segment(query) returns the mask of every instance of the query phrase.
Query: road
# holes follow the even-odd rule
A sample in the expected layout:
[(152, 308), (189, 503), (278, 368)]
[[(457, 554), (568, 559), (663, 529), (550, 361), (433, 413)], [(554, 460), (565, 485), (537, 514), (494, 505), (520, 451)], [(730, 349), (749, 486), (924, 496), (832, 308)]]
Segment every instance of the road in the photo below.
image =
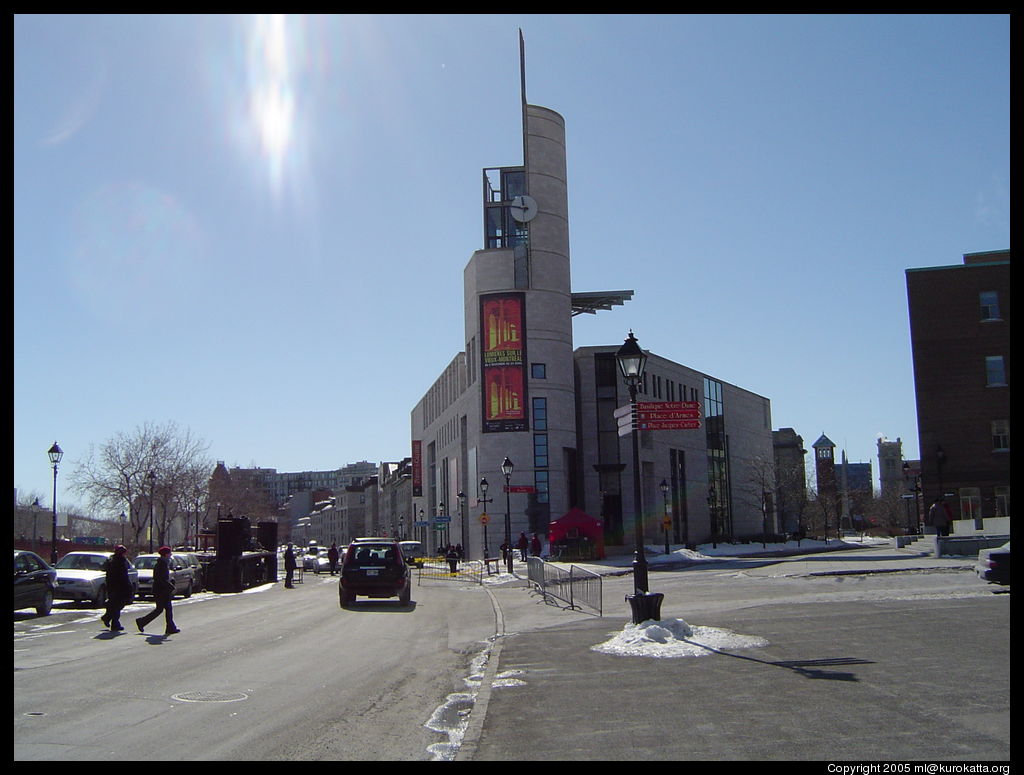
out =
[[(139, 635), (131, 622), (150, 606), (137, 605), (123, 617), (124, 634), (102, 632), (96, 611), (60, 603), (49, 618), (14, 614), (14, 748), (16, 760), (474, 760), (883, 760), (1005, 760), (1009, 758), (1009, 591), (982, 584), (970, 571), (954, 569), (818, 575), (843, 565), (838, 554), (825, 557), (735, 561), (651, 574), (651, 590), (665, 593), (662, 617), (764, 638), (764, 648), (714, 650), (702, 658), (658, 659), (601, 654), (591, 649), (628, 625), (631, 576), (604, 578), (604, 617), (554, 606), (523, 587), (436, 583), (413, 587), (414, 605), (361, 601), (354, 610), (339, 609), (335, 579), (310, 575), (293, 591), (274, 584), (237, 595), (202, 594), (175, 604), (179, 636)], [(860, 553), (863, 566), (888, 569), (902, 560)]]
[(236, 595), (201, 594), (173, 603), (180, 634), (164, 638), (162, 622), (153, 622), (145, 635), (135, 630), (134, 619), (152, 605), (136, 604), (123, 614), (124, 633), (105, 633), (97, 618), (100, 612), (59, 603), (49, 618), (14, 614), (14, 760), (431, 760), (430, 746), (448, 739), (423, 725), (452, 692), (464, 691), (472, 656), (494, 632), (494, 613), (490, 598), (478, 588), (439, 584), (427, 588), (413, 587), (413, 605), (361, 599), (350, 611), (339, 608), (336, 577), (308, 575), (294, 590), (273, 584)]

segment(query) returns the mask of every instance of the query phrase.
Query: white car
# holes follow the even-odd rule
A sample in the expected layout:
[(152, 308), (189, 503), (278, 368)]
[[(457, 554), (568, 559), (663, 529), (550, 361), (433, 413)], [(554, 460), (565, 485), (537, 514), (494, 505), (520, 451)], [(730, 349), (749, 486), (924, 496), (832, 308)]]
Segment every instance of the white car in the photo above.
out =
[[(104, 606), (107, 600), (105, 563), (112, 556), (111, 552), (74, 551), (63, 556), (55, 567), (57, 575), (54, 597), (58, 599), (81, 601), (88, 601), (95, 607)], [(139, 573), (129, 561), (129, 576), (133, 589), (133, 597), (138, 594)]]

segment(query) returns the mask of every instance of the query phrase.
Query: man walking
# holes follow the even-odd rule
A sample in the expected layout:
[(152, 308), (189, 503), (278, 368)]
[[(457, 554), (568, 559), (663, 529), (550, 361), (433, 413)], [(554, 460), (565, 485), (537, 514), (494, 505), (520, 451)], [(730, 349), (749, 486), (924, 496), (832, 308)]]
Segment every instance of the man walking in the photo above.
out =
[(144, 632), (144, 627), (163, 613), (165, 614), (165, 636), (180, 633), (173, 620), (172, 605), (172, 598), (175, 590), (174, 585), (170, 578), (170, 569), (169, 562), (172, 551), (168, 546), (162, 546), (158, 551), (159, 557), (154, 567), (153, 574), (153, 594), (156, 606), (152, 612), (136, 620), (136, 624), (140, 632)]
[(104, 626), (109, 627), (111, 632), (118, 632), (124, 629), (120, 622), (121, 611), (128, 604), (132, 597), (133, 591), (129, 575), (126, 546), (117, 545), (112, 556), (104, 564), (106, 586), (107, 590), (107, 606), (105, 614), (101, 618)]
[(286, 573), (285, 588), (294, 588), (293, 581), (294, 575), (297, 565), (292, 543), (289, 543), (284, 555), (284, 560)]

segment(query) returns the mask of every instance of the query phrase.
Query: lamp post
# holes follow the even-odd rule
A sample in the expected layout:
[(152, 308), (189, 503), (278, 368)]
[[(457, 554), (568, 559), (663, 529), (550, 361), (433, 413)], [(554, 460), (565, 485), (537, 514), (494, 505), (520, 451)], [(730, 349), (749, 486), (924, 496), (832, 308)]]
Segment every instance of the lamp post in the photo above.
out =
[(638, 624), (648, 620), (661, 620), (660, 609), (664, 594), (649, 592), (648, 566), (645, 554), (639, 454), (638, 429), (636, 425), (637, 407), (637, 391), (644, 372), (647, 357), (640, 348), (631, 330), (628, 337), (616, 354), (618, 364), (629, 391), (633, 422), (632, 433), (632, 451), (634, 502), (634, 520), (636, 551), (633, 565), (634, 579), (634, 594), (626, 597), (632, 608), (633, 623)]
[(510, 459), (506, 456), (501, 466), (501, 470), (505, 478), (506, 509), (505, 518), (505, 538), (507, 571), (511, 574), (513, 573), (513, 553), (511, 539), (510, 500), (509, 484), (511, 475), (514, 469), (514, 465)]
[[(448, 524), (438, 520), (435, 526), (435, 533), (438, 534), (439, 540), (445, 542), (442, 544), (446, 549), (448, 541), (446, 535), (446, 528), (442, 526)], [(439, 518), (445, 516), (445, 506), (443, 502), (439, 502), (437, 512), (437, 517)]]
[(635, 595), (649, 592), (648, 575), (648, 568), (645, 554), (642, 511), (638, 435), (638, 431), (635, 422), (638, 384), (642, 378), (646, 362), (646, 356), (640, 348), (631, 330), (628, 337), (616, 354), (617, 361), (628, 388), (633, 417), (632, 444), (634, 499), (633, 505), (636, 551), (633, 565)]
[(670, 487), (664, 478), (659, 486), (663, 496), (663, 525), (665, 545), (665, 555), (670, 554), (669, 532), (670, 522), (667, 507), (667, 495)]
[(156, 477), (155, 472), (151, 470), (148, 475), (151, 491), (150, 495), (149, 514), (149, 546), (148, 551), (151, 555), (153, 552), (153, 539), (154, 509), (155, 485)]
[(38, 498), (36, 498), (31, 508), (33, 516), (33, 528), (32, 543), (33, 549), (38, 555), (39, 549), (39, 539), (37, 523), (38, 516), (41, 509), (41, 505)]
[(57, 483), (58, 465), (63, 455), (63, 452), (55, 441), (53, 445), (48, 451), (48, 456), (53, 468), (53, 497), (52, 520), (51, 543), (51, 564), (56, 564), (57, 560), (57, 508), (56, 503)]
[(460, 535), (461, 537), (460, 544), (462, 548), (462, 559), (469, 559), (469, 549), (467, 541), (467, 529), (465, 511), (466, 501), (467, 497), (464, 491), (460, 490), (457, 494), (459, 505), (460, 527)]
[(125, 527), (126, 515), (122, 509), (119, 516), (119, 520), (121, 527), (121, 545), (124, 545), (125, 537)]
[[(418, 531), (423, 531), (424, 529), (422, 525), (414, 530), (414, 534), (418, 535), (422, 535), (424, 545), (429, 552), (429, 538), (428, 540), (429, 533), (421, 533)], [(425, 520), (425, 513), (423, 508), (421, 507), (419, 511), (419, 522), (423, 523)]]
[[(483, 536), (484, 542), (483, 547), (484, 551), (483, 555), (485, 562), (489, 557), (489, 552), (487, 528), (489, 518), (486, 512), (486, 506), (485, 504), (484, 511), (481, 516), (481, 520), (483, 527)], [(486, 478), (482, 477), (479, 483), (479, 488), (484, 497), (478, 498), (478, 503), (484, 504), (491, 503), (494, 499), (486, 498), (489, 487), (489, 484)]]

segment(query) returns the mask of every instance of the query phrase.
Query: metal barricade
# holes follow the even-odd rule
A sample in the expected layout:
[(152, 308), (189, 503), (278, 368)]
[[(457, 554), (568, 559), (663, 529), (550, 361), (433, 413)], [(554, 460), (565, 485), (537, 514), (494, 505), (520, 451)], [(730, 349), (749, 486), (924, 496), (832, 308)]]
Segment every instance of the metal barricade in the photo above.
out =
[(423, 580), (453, 581), (468, 582), (482, 584), (485, 571), (483, 562), (476, 560), (462, 560), (458, 562), (454, 574), (447, 561), (439, 561), (427, 560), (417, 571), (418, 584), (422, 584)]
[(572, 609), (581, 609), (585, 608), (595, 611), (598, 616), (602, 616), (603, 601), (602, 596), (602, 579), (600, 575), (571, 564), (567, 570), (547, 562), (537, 557), (529, 557), (528, 562), (528, 580), (538, 588), (543, 594), (564, 602)]

